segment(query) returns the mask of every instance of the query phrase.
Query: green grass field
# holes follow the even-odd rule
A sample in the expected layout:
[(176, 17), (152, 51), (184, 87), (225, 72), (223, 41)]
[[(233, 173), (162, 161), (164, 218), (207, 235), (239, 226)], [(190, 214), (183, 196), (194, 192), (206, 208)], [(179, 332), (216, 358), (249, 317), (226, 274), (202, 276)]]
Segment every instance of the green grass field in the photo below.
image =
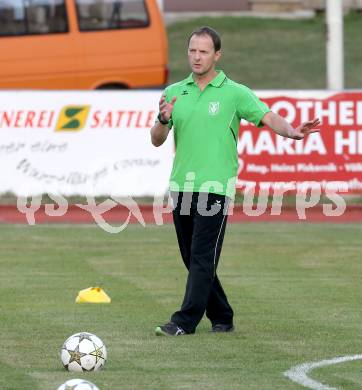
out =
[[(273, 390), (303, 388), (283, 377), (283, 372), (296, 364), (347, 355), (362, 353), (362, 325), (361, 242), (362, 228), (361, 224), (308, 224), (265, 223), (232, 225), (228, 227), (219, 273), (234, 309), (236, 330), (233, 334), (210, 334), (207, 320), (202, 321), (195, 335), (172, 338), (160, 338), (153, 335), (155, 325), (165, 322), (181, 302), (186, 274), (179, 258), (173, 226), (143, 228), (135, 224), (117, 235), (108, 234), (96, 226), (50, 225), (39, 226), (0, 225), (0, 303), (0, 390), (53, 390), (67, 379), (81, 376), (63, 371), (58, 352), (66, 337), (78, 331), (89, 331), (101, 337), (108, 347), (108, 361), (103, 372), (81, 375), (97, 384), (102, 389), (171, 390), (175, 389), (230, 390), (238, 389)], [(356, 361), (313, 371), (312, 377), (343, 390), (361, 389), (362, 377), (361, 363)], [(100, 284), (114, 300), (110, 305), (74, 304), (78, 290)]]
[[(185, 78), (189, 71), (187, 60), (187, 38), (192, 30), (203, 25), (210, 25), (220, 32), (223, 42), (223, 55), (219, 67), (223, 69), (229, 77), (254, 89), (326, 89), (325, 19), (321, 16), (308, 20), (286, 20), (234, 17), (226, 17), (212, 18), (208, 17), (190, 20), (173, 24), (168, 27), (170, 62), (170, 82), (178, 81)], [(345, 88), (362, 88), (362, 74), (361, 70), (362, 56), (361, 44), (362, 28), (362, 14), (353, 13), (345, 17)]]

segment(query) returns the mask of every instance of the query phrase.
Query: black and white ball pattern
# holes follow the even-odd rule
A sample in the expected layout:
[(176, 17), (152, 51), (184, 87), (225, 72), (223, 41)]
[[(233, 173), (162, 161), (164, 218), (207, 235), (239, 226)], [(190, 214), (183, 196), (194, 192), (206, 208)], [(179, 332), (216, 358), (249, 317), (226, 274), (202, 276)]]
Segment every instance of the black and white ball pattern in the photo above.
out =
[(60, 386), (59, 386), (57, 390), (100, 390), (97, 386), (90, 382), (82, 379), (72, 379), (67, 381)]
[(95, 335), (87, 332), (81, 332), (71, 336), (65, 341), (61, 350), (61, 359), (64, 367), (69, 371), (75, 372), (90, 371), (97, 371), (103, 367), (107, 359), (107, 351), (105, 346), (101, 339)]

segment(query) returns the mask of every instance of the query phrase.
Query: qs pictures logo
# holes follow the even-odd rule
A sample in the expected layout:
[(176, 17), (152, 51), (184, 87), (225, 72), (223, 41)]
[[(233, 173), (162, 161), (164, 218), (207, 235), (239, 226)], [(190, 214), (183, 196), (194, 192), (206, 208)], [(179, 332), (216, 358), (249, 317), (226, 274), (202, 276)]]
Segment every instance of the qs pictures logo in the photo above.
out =
[(90, 106), (87, 105), (83, 106), (64, 106), (59, 115), (58, 120), (56, 127), (56, 131), (77, 131), (81, 130), (85, 126), (88, 116), (90, 110)]

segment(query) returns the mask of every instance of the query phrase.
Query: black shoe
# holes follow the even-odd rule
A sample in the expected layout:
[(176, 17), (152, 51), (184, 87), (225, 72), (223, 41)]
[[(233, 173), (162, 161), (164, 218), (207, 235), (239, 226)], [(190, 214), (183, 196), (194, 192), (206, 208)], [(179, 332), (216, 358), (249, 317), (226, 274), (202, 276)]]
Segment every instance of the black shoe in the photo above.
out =
[(176, 324), (172, 322), (169, 322), (164, 325), (156, 327), (155, 332), (156, 336), (176, 336), (185, 335), (186, 333), (181, 327)]
[(221, 333), (232, 332), (234, 331), (234, 327), (233, 324), (213, 324), (212, 327), (211, 331), (217, 333)]

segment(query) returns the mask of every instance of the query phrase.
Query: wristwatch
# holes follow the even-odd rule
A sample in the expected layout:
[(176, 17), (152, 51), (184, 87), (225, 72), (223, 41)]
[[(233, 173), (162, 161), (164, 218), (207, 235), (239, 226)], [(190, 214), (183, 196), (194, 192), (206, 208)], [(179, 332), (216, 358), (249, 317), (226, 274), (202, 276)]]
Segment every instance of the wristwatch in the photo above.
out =
[(169, 120), (166, 120), (166, 121), (162, 119), (162, 117), (161, 113), (159, 113), (157, 118), (160, 123), (164, 125), (168, 124), (169, 122)]

